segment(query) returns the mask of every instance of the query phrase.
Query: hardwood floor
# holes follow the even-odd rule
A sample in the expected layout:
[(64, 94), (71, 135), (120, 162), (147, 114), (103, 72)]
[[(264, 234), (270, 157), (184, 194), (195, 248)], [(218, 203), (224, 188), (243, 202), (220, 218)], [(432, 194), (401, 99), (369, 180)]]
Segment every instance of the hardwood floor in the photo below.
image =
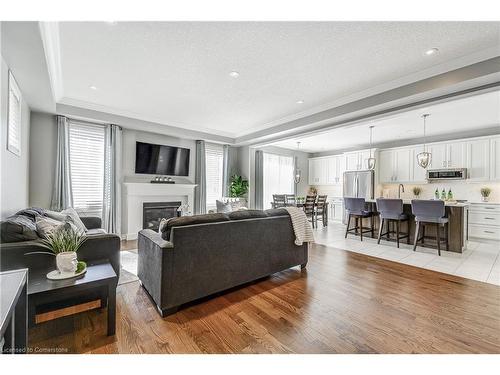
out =
[(298, 267), (184, 308), (176, 314), (162, 319), (158, 314), (149, 298), (138, 282), (119, 286), (117, 298), (117, 328), (115, 337), (106, 337), (106, 310), (96, 310), (40, 324), (30, 331), (30, 346), (67, 348), (69, 352), (114, 353), (500, 353), (500, 287), (320, 245), (312, 245), (307, 271), (302, 273)]

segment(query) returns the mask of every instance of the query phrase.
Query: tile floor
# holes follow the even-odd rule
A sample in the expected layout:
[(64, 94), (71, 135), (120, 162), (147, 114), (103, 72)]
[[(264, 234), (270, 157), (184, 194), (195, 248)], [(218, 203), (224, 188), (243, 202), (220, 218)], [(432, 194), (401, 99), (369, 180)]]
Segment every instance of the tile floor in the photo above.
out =
[(346, 225), (330, 222), (328, 226), (314, 229), (317, 243), (341, 249), (348, 250), (410, 265), (433, 270), (493, 284), (500, 285), (500, 244), (491, 242), (484, 242), (469, 241), (467, 250), (461, 254), (443, 251), (440, 258), (437, 254), (437, 250), (417, 246), (417, 251), (413, 253), (411, 245), (401, 244), (399, 250), (395, 243), (382, 240), (379, 246), (375, 239), (364, 238), (362, 243), (356, 236), (349, 234), (347, 239), (344, 238)]

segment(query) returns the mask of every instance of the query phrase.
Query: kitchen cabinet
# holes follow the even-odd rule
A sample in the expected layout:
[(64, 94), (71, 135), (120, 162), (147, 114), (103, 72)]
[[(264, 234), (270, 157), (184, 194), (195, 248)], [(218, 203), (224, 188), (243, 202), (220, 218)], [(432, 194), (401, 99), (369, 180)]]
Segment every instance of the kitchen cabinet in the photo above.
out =
[(382, 183), (391, 183), (412, 182), (412, 160), (413, 150), (410, 148), (400, 148), (402, 149), (387, 150), (383, 150), (378, 153), (379, 173), (379, 181)]
[(490, 139), (479, 139), (477, 140), (471, 140), (466, 142), (467, 148), (467, 161), (466, 165), (468, 169), (468, 178), (470, 182), (482, 181), (486, 181), (490, 179)]
[(309, 159), (309, 185), (338, 185), (342, 184), (342, 176), (343, 176), (345, 160), (343, 155), (337, 156), (315, 158)]
[(489, 156), (490, 164), (490, 179), (496, 181), (500, 181), (500, 137), (495, 137), (490, 140), (490, 158)]
[(343, 200), (340, 198), (335, 198), (330, 201), (329, 206), (330, 208), (329, 217), (329, 221), (342, 222), (343, 216)]
[(394, 150), (383, 150), (379, 152), (378, 157), (379, 183), (394, 183)]
[[(361, 151), (345, 153), (345, 163), (346, 167), (345, 170), (347, 171), (360, 170), (364, 170), (368, 169), (368, 160), (370, 157), (370, 150), (361, 150)], [(375, 155), (376, 150), (372, 150), (372, 155)]]
[(482, 203), (478, 204), (472, 203), (469, 208), (468, 231), (469, 238), (478, 238), (492, 240), (500, 240), (500, 204)]
[(411, 180), (410, 172), (411, 168), (411, 149), (407, 148), (402, 148), (404, 149), (399, 149), (395, 150), (394, 161), (395, 182), (410, 182)]
[(431, 144), (428, 147), (430, 153), (431, 151), (431, 165), (429, 169), (465, 168), (466, 164), (466, 146), (465, 142), (460, 141), (458, 142)]
[(342, 183), (342, 179), (344, 170), (344, 166), (345, 160), (343, 156), (333, 156), (327, 158), (327, 185), (339, 185)]

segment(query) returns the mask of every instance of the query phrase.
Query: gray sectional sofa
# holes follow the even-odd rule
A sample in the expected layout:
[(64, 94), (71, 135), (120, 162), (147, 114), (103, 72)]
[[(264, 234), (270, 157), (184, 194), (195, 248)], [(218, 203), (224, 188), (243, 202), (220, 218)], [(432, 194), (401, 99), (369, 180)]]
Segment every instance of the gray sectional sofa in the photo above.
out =
[(160, 234), (148, 229), (139, 232), (138, 241), (138, 276), (143, 286), (152, 298), (162, 316), (174, 313), (181, 305), (242, 284), (250, 282), (298, 265), (305, 268), (308, 258), (308, 247), (305, 243), (300, 246), (294, 244), (295, 237), (290, 218), (285, 209), (264, 211), (250, 210), (223, 214), (203, 215), (172, 219)]

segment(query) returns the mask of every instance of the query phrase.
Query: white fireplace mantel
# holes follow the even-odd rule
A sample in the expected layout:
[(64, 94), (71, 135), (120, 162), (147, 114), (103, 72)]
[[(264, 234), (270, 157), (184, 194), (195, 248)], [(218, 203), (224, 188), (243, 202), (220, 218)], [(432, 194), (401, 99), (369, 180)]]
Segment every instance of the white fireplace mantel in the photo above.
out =
[(126, 221), (121, 227), (125, 228), (124, 235), (125, 239), (129, 240), (136, 239), (139, 231), (142, 229), (143, 217), (143, 203), (147, 202), (170, 201), (181, 201), (183, 205), (188, 204), (191, 212), (194, 204), (194, 188), (198, 185), (194, 184), (170, 184), (139, 182), (123, 182), (123, 198), (124, 196), (123, 205), (124, 214), (123, 216)]

